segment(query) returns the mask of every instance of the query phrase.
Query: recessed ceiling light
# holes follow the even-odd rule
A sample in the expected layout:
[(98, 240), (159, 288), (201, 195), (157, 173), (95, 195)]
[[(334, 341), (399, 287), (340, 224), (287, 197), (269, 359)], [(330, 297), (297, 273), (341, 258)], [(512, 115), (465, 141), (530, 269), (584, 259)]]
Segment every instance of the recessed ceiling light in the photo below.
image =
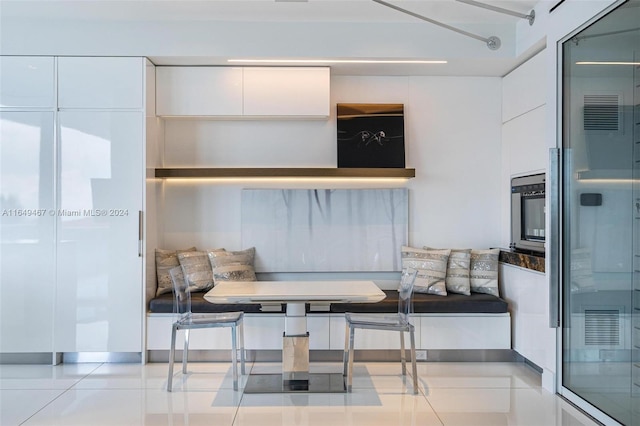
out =
[(384, 59), (254, 59), (244, 58), (242, 59), (228, 59), (228, 63), (252, 63), (261, 64), (265, 63), (274, 64), (331, 64), (340, 63), (363, 64), (446, 64), (447, 60), (406, 60)]
[(636, 62), (612, 61), (580, 61), (575, 63), (577, 64), (575, 65), (629, 65), (633, 66), (640, 65), (640, 62)]

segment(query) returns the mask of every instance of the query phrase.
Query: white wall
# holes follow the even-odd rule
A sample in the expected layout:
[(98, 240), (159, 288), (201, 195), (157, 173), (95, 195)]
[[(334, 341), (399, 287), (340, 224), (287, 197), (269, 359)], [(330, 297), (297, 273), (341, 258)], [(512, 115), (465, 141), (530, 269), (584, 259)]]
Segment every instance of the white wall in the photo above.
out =
[(240, 192), (243, 187), (320, 187), (396, 187), (406, 185), (410, 191), (410, 244), (418, 246), (463, 247), (484, 248), (498, 245), (500, 232), (500, 184), (501, 82), (499, 78), (437, 77), (369, 77), (333, 76), (331, 83), (332, 116), (327, 120), (232, 121), (168, 119), (164, 123), (164, 166), (271, 167), (335, 167), (337, 155), (335, 104), (340, 102), (405, 103), (406, 166), (416, 168), (416, 177), (405, 183), (382, 181), (369, 182), (301, 181), (254, 182), (168, 181), (164, 183), (164, 244), (167, 249), (195, 245), (202, 249), (220, 247), (240, 250)]

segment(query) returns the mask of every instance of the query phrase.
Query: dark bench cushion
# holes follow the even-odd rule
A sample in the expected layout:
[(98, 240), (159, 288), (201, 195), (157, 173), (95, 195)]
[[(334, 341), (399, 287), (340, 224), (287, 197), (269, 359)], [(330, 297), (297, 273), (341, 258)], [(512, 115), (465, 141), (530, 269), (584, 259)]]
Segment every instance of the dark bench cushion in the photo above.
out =
[[(257, 304), (216, 304), (206, 301), (204, 297), (205, 292), (191, 292), (192, 313), (214, 313), (225, 312), (242, 311), (246, 313), (250, 313), (261, 312), (261, 305)], [(173, 313), (173, 293), (165, 293), (150, 300), (149, 307), (149, 311), (153, 313)], [(282, 309), (280, 312), (284, 312)]]
[[(508, 303), (500, 298), (492, 295), (480, 293), (473, 293), (469, 296), (451, 293), (446, 296), (428, 294), (414, 293), (414, 313), (503, 313), (508, 312)], [(385, 290), (386, 298), (377, 303), (332, 303), (330, 309), (331, 313), (353, 312), (358, 313), (393, 313), (398, 311), (398, 292), (394, 290)], [(205, 292), (194, 292), (192, 296), (192, 311), (198, 313), (241, 311), (248, 313), (261, 312), (259, 304), (216, 304), (208, 302), (203, 298)], [(160, 295), (150, 301), (150, 312), (157, 313), (173, 313), (173, 295), (169, 293)], [(307, 311), (314, 312), (309, 310), (307, 305)]]
[[(442, 296), (430, 294), (414, 293), (413, 298), (413, 312), (418, 313), (503, 313), (508, 312), (508, 306), (507, 302), (500, 298), (492, 295), (480, 293), (473, 293), (469, 296), (460, 294), (450, 293), (446, 296)], [(393, 313), (398, 311), (398, 292), (394, 290), (385, 290), (386, 298), (380, 302), (376, 303), (355, 303), (331, 304), (331, 313), (337, 313), (351, 312), (358, 313)]]

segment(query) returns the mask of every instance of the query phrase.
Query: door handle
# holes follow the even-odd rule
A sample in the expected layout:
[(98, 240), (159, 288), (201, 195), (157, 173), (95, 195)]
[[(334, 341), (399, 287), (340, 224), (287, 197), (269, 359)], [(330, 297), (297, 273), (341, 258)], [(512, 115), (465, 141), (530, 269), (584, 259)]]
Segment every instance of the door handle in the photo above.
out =
[(139, 211), (138, 219), (138, 256), (141, 257), (143, 256), (143, 228), (144, 224), (143, 211)]
[(561, 237), (561, 222), (560, 224), (561, 211), (562, 179), (560, 179), (562, 155), (561, 149), (557, 148), (553, 148), (549, 150), (549, 164), (548, 179), (549, 209), (550, 226), (548, 238), (548, 246), (546, 252), (549, 259), (550, 274), (549, 297), (549, 327), (554, 328), (560, 327), (560, 302), (561, 264), (562, 254), (560, 245)]

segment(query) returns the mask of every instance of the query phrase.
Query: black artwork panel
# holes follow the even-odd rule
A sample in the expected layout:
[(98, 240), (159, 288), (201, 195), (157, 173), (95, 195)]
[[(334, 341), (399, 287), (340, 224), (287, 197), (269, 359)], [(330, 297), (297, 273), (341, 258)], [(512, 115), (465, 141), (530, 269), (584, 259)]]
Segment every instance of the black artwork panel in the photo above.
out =
[(404, 131), (403, 104), (337, 104), (337, 129), (338, 167), (353, 168), (405, 168)]

